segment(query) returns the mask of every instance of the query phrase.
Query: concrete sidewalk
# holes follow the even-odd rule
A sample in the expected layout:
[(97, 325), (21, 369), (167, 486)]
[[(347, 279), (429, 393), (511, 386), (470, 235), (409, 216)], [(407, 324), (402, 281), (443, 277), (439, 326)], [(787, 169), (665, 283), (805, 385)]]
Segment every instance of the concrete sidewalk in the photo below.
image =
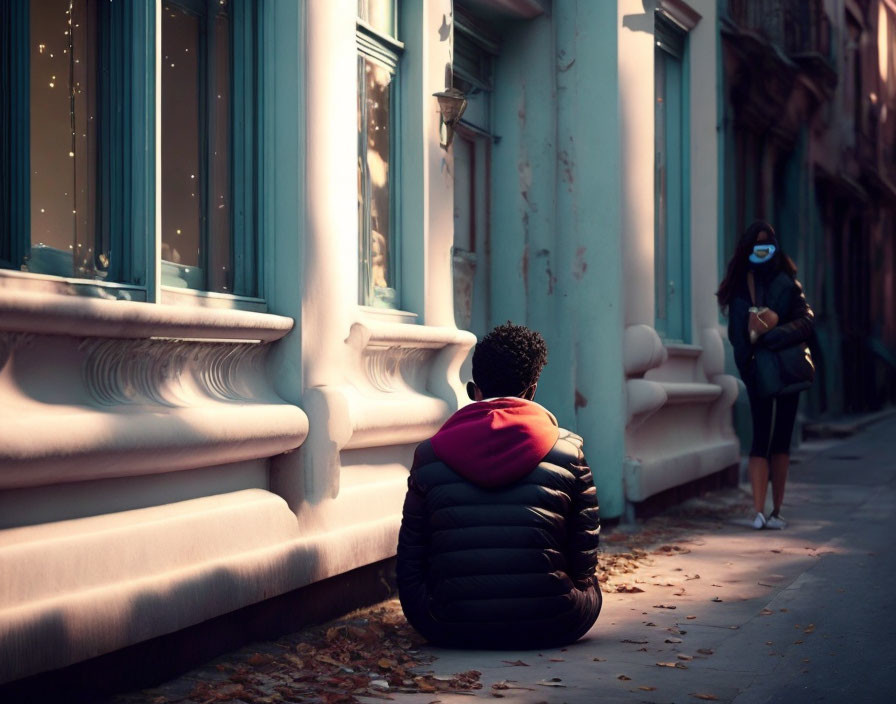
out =
[[(446, 692), (408, 694), (383, 689), (359, 701), (374, 703), (389, 698), (398, 704), (469, 703), (471, 696), (524, 703), (659, 702), (715, 701), (730, 702), (890, 702), (896, 685), (896, 609), (889, 591), (896, 580), (896, 555), (891, 548), (896, 526), (896, 417), (891, 416), (847, 439), (806, 442), (795, 455), (783, 513), (790, 524), (784, 532), (751, 530), (751, 503), (745, 489), (732, 489), (692, 501), (659, 517), (606, 536), (602, 563), (606, 576), (604, 610), (588, 637), (566, 649), (538, 652), (422, 650), (436, 659), (422, 668), (444, 681), (455, 673), (477, 672), (481, 688), (460, 695)], [(203, 674), (195, 671), (158, 689), (122, 696), (119, 702), (194, 701), (187, 694)], [(263, 701), (291, 701), (274, 696)], [(316, 701), (313, 695), (293, 701)]]

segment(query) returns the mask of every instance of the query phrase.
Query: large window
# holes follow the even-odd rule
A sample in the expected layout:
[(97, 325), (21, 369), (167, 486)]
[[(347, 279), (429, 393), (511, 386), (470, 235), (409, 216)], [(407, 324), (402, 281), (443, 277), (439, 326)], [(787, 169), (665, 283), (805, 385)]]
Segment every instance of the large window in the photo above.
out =
[(359, 302), (364, 305), (392, 308), (399, 307), (398, 284), (398, 247), (399, 229), (396, 220), (397, 146), (398, 64), (402, 47), (398, 40), (396, 0), (358, 0), (358, 182), (360, 281)]
[(689, 252), (687, 195), (689, 191), (688, 158), (687, 34), (662, 15), (657, 13), (655, 28), (656, 43), (655, 54), (655, 314), (657, 331), (664, 339), (687, 342), (689, 335)]
[(0, 266), (43, 274), (145, 285), (145, 247), (152, 230), (150, 195), (145, 189), (151, 178), (147, 161), (138, 157), (147, 151), (151, 107), (150, 56), (145, 38), (153, 20), (149, 7), (140, 3), (110, 3), (99, 0), (9, 0), (0, 4), (0, 85), (4, 98), (0, 114), (0, 192), (3, 200), (0, 219)]
[[(252, 296), (257, 295), (256, 158), (256, 4), (250, 0), (161, 0), (162, 56), (155, 57), (156, 3), (151, 0), (116, 2), (99, 0), (6, 0), (0, 4), (0, 88), (5, 96), (0, 113), (0, 266), (78, 279), (125, 284), (136, 298), (146, 298), (151, 273), (165, 285)], [(161, 98), (161, 163), (156, 165), (154, 103)], [(154, 259), (156, 232), (161, 236), (162, 262)], [(155, 169), (161, 169), (162, 193), (154, 194)], [(162, 201), (162, 223), (154, 222), (156, 196)], [(155, 90), (156, 60), (162, 63), (162, 84)]]

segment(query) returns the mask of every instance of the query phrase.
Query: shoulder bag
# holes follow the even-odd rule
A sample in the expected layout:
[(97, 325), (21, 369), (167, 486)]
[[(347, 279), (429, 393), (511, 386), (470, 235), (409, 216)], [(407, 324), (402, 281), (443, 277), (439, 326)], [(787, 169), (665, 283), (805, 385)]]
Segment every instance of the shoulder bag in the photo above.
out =
[[(814, 379), (815, 369), (810, 350), (806, 342), (803, 342), (776, 350), (763, 346), (760, 341), (753, 349), (755, 390), (760, 399), (798, 393), (810, 387)], [(748, 286), (753, 306), (751, 313), (756, 307), (755, 286), (752, 275), (748, 275)]]

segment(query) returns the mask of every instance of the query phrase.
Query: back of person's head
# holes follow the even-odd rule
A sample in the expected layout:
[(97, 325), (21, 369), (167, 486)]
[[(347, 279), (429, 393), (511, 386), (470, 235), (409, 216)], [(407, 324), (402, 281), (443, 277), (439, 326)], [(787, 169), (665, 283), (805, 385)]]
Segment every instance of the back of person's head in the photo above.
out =
[(539, 333), (524, 326), (514, 325), (510, 321), (490, 331), (475, 347), (472, 362), (474, 384), (481, 390), (483, 398), (510, 396), (520, 396), (537, 383), (541, 372), (547, 361), (547, 347), (543, 338)]

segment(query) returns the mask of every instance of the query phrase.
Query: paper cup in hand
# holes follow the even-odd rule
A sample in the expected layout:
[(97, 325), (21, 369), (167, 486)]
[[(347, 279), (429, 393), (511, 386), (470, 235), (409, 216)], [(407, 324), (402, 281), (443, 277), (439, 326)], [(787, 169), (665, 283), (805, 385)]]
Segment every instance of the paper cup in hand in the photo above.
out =
[(774, 311), (766, 307), (752, 307), (749, 309), (750, 315), (748, 328), (751, 343), (755, 343), (759, 337), (777, 325), (779, 317)]

